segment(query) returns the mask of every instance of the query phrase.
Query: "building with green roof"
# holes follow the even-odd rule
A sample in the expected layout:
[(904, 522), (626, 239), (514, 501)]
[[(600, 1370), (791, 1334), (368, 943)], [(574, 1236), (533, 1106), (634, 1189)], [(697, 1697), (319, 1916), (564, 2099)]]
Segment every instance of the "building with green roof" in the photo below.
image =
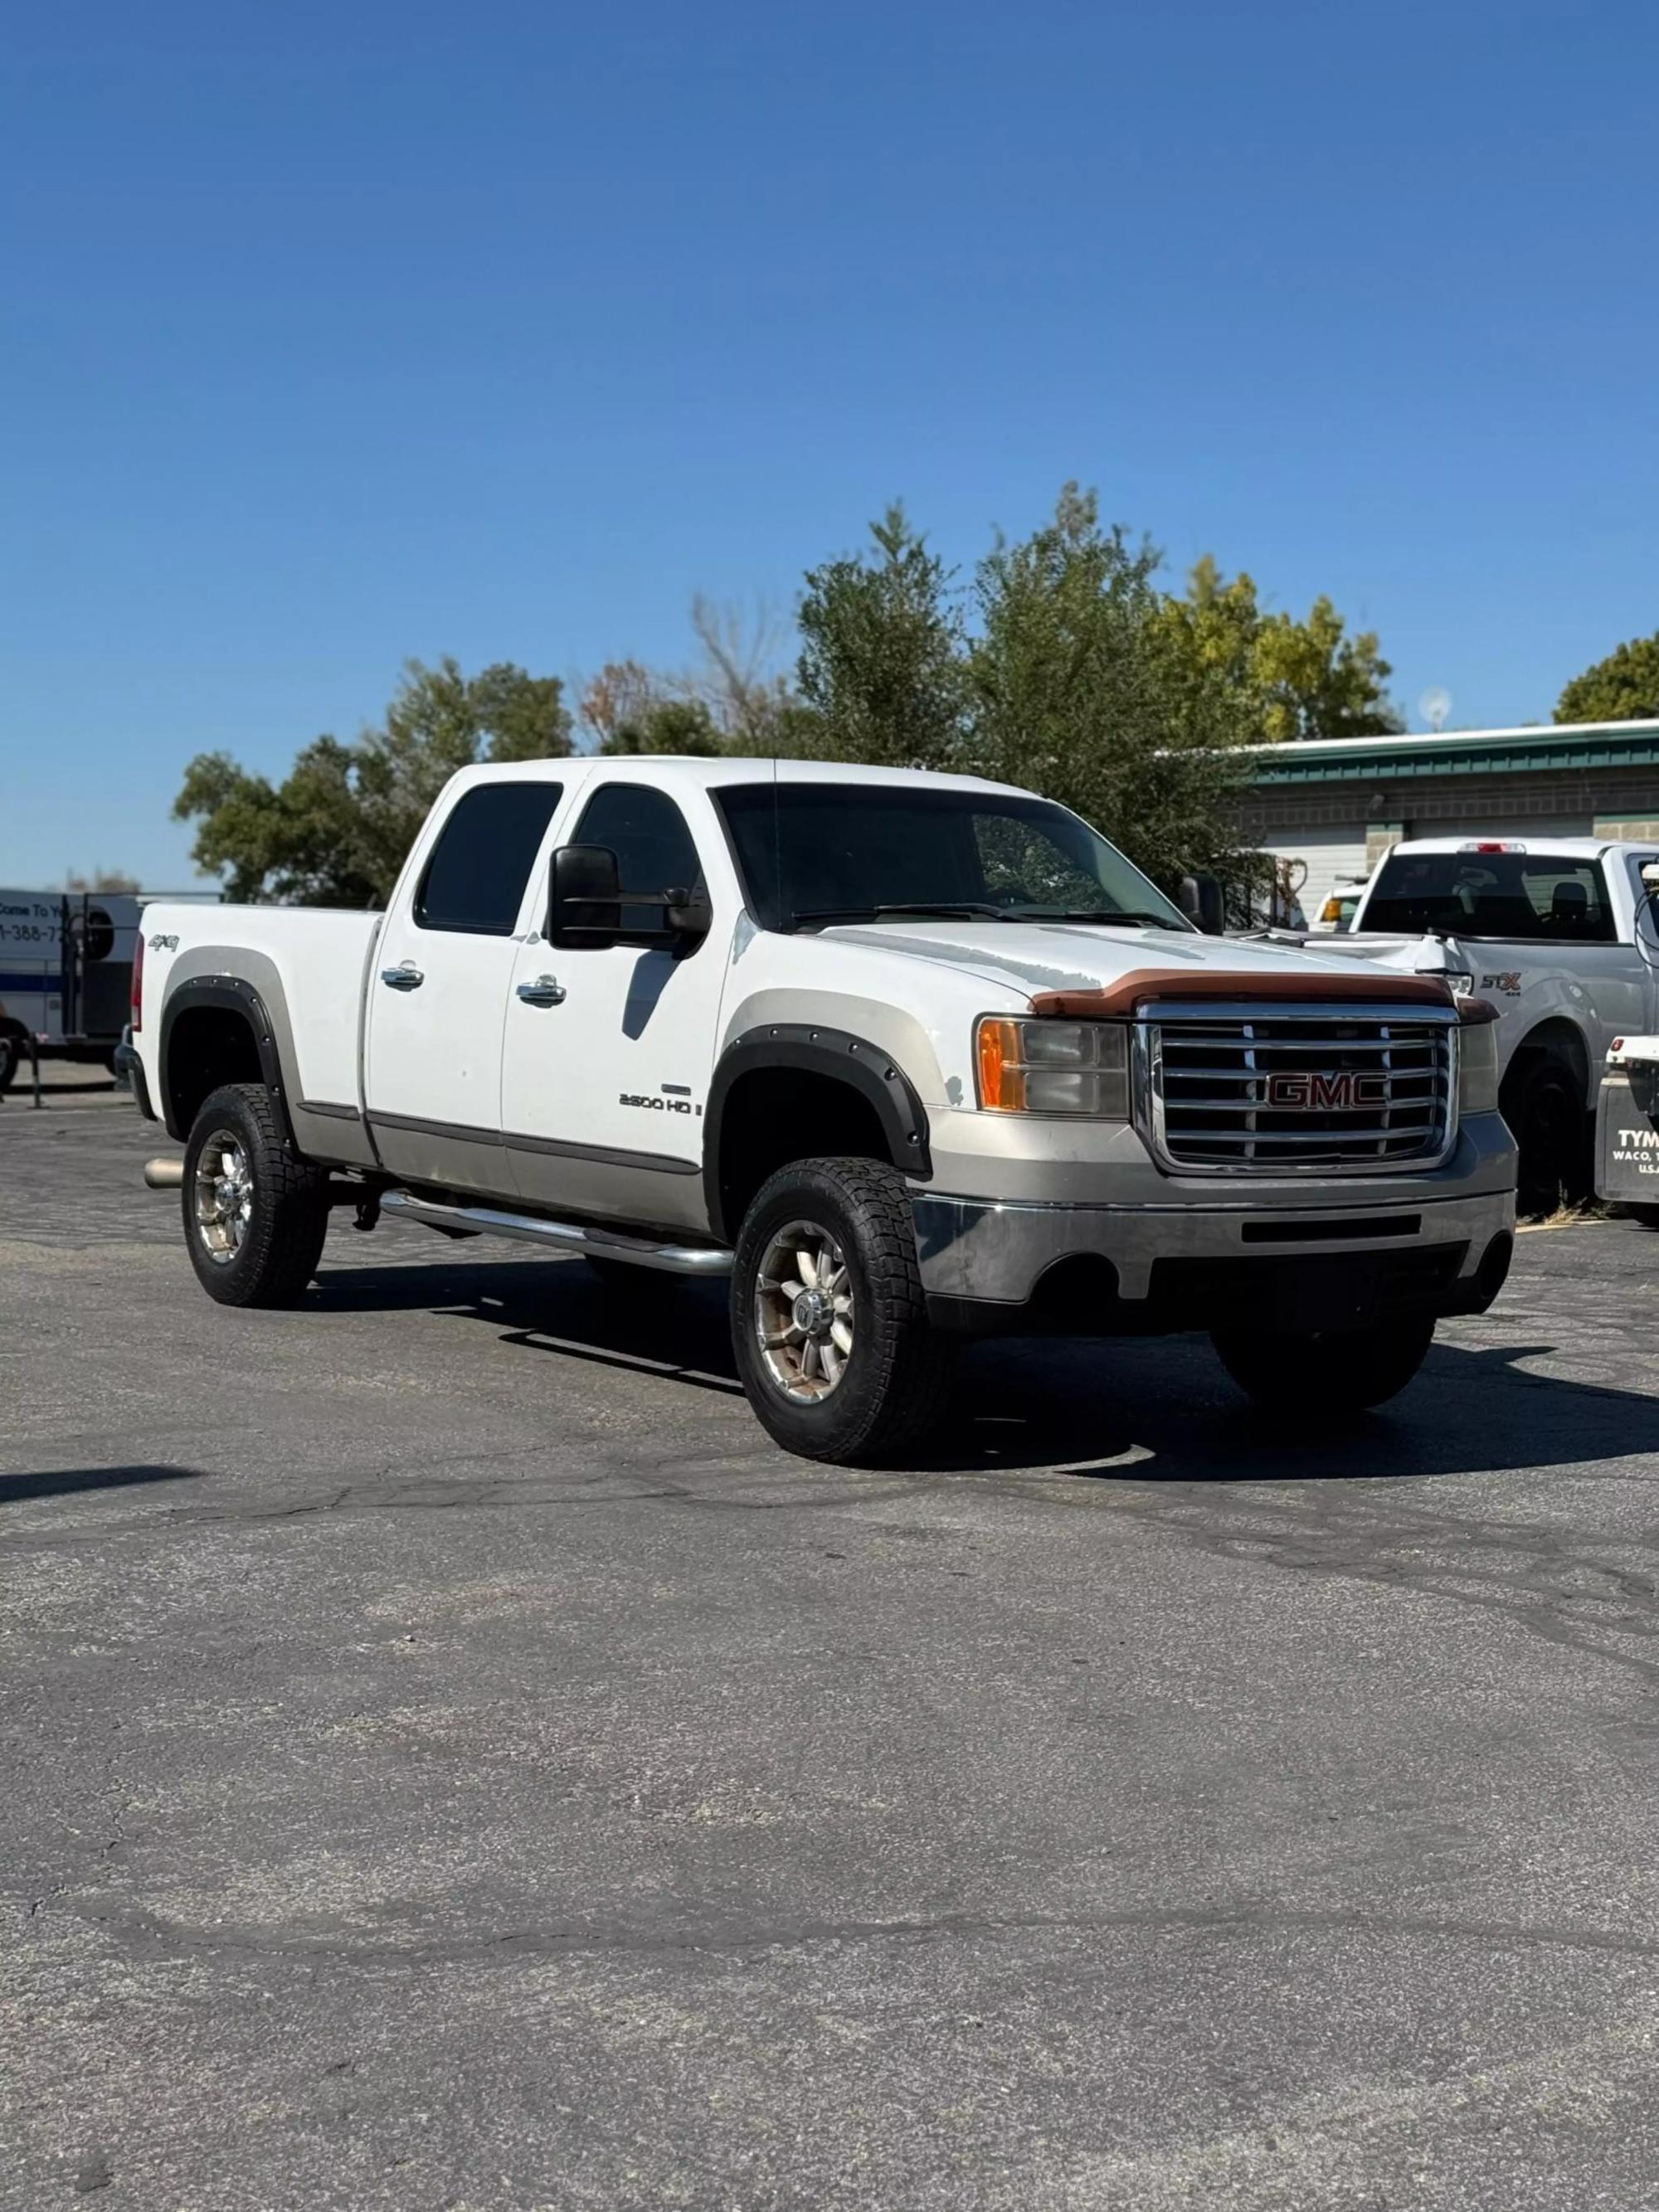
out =
[(1489, 835), (1518, 838), (1565, 835), (1659, 840), (1659, 720), (1286, 743), (1261, 749), (1243, 810), (1242, 842), (1289, 865), (1289, 884), (1311, 921), (1333, 890), (1364, 878), (1389, 847), (1406, 837)]

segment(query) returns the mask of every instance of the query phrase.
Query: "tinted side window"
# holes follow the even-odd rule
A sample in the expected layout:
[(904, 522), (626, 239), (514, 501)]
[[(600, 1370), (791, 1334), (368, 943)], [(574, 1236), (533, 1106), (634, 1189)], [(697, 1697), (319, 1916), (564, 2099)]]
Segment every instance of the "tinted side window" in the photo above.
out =
[(527, 878), (562, 791), (560, 784), (539, 781), (483, 784), (465, 793), (454, 805), (427, 864), (414, 902), (414, 921), (423, 929), (509, 936), (518, 915)]
[[(574, 842), (607, 848), (616, 854), (623, 890), (648, 894), (658, 899), (667, 888), (694, 888), (702, 881), (701, 865), (690, 832), (678, 806), (662, 792), (650, 787), (617, 783), (603, 787), (589, 800), (571, 839)], [(624, 902), (620, 912), (623, 934), (659, 930), (664, 921), (660, 905), (631, 905)]]

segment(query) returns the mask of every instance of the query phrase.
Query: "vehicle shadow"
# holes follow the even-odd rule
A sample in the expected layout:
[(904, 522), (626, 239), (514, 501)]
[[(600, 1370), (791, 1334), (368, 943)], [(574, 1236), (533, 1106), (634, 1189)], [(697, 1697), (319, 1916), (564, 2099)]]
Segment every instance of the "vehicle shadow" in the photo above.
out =
[[(1231, 1483), (1398, 1478), (1549, 1468), (1659, 1456), (1659, 1396), (1534, 1370), (1557, 1347), (1537, 1337), (1536, 1316), (1519, 1318), (1514, 1340), (1478, 1347), (1439, 1342), (1416, 1382), (1386, 1408), (1346, 1421), (1297, 1422), (1265, 1415), (1249, 1406), (1226, 1377), (1205, 1338), (975, 1343), (965, 1347), (951, 1418), (932, 1448), (906, 1462), (917, 1474), (992, 1472), (1138, 1481)], [(537, 1264), (466, 1256), (422, 1263), (325, 1269), (309, 1296), (320, 1310), (371, 1312), (422, 1310), (485, 1325), (513, 1350), (659, 1376), (698, 1391), (738, 1396), (723, 1286), (641, 1272), (635, 1285), (602, 1285), (579, 1259)]]
[(203, 1471), (187, 1467), (153, 1464), (137, 1464), (103, 1468), (26, 1471), (0, 1475), (0, 1506), (31, 1501), (138, 1485), (191, 1481), (203, 1479)]

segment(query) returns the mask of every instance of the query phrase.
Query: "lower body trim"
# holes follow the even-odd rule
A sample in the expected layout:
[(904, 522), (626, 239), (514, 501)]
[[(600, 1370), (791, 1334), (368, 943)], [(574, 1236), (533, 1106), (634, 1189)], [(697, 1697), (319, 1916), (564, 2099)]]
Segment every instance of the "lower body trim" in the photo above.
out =
[(566, 1252), (630, 1263), (649, 1269), (683, 1275), (719, 1278), (730, 1275), (733, 1255), (725, 1248), (675, 1245), (604, 1228), (551, 1220), (482, 1206), (453, 1205), (421, 1198), (403, 1190), (386, 1192), (380, 1200), (381, 1212), (455, 1234), (488, 1234), (523, 1241)]

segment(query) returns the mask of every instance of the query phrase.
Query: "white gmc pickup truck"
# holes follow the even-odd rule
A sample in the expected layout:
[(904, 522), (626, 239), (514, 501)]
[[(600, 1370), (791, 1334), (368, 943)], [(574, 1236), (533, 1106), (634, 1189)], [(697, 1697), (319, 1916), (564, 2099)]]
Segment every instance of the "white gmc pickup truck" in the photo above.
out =
[(151, 1179), (182, 1182), (184, 1237), (202, 1285), (227, 1304), (292, 1303), (316, 1269), (333, 1206), (580, 1254), (616, 1286), (647, 1270), (730, 1278), (736, 1364), (757, 1417), (789, 1449), (832, 1462), (891, 1456), (935, 1418), (960, 1334), (1028, 1331), (1073, 1337), (1203, 1328), (1247, 1393), (1297, 1412), (1377, 1404), (1415, 1374), (1439, 1316), (1483, 1311), (1505, 1279), (1514, 1227), (1515, 1150), (1498, 1109), (1492, 1008), (1429, 977), (1366, 973), (1350, 960), (1200, 936), (1152, 884), (1073, 813), (1024, 792), (975, 780), (809, 763), (586, 758), (465, 770), (440, 796), (383, 914), (151, 904), (135, 994), (136, 1095), (186, 1149)]

